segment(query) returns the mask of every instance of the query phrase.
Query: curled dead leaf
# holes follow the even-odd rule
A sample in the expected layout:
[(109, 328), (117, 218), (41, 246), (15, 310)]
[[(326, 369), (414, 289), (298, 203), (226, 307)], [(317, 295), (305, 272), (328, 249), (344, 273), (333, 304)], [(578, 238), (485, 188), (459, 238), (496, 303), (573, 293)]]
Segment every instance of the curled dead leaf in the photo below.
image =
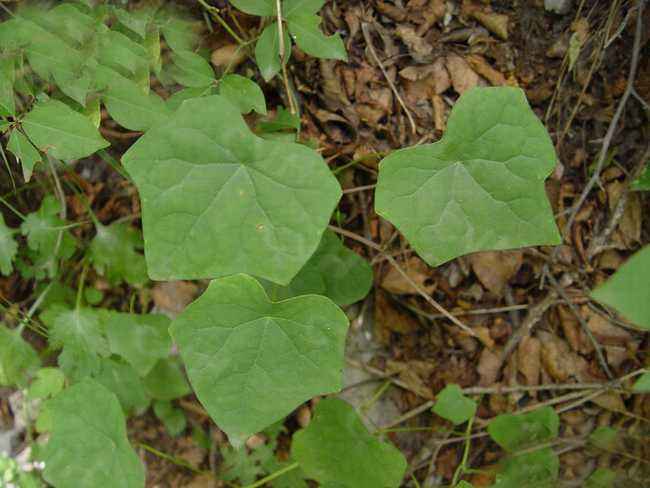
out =
[(526, 385), (533, 386), (539, 384), (540, 373), (541, 369), (541, 343), (536, 337), (524, 337), (520, 342), (517, 353), (517, 364), (519, 372), (526, 378)]
[(472, 268), (477, 277), (486, 289), (499, 296), (503, 294), (504, 289), (510, 279), (515, 276), (522, 264), (523, 260), (523, 253), (520, 251), (488, 251), (471, 254), (469, 257)]
[(478, 86), (479, 82), (479, 76), (472, 69), (465, 59), (456, 54), (451, 54), (446, 57), (446, 67), (451, 77), (452, 86), (457, 93), (462, 94), (472, 88)]
[(477, 368), (477, 371), (480, 377), (479, 384), (482, 386), (490, 386), (494, 384), (498, 377), (502, 363), (498, 355), (486, 348), (484, 348), (480, 356)]

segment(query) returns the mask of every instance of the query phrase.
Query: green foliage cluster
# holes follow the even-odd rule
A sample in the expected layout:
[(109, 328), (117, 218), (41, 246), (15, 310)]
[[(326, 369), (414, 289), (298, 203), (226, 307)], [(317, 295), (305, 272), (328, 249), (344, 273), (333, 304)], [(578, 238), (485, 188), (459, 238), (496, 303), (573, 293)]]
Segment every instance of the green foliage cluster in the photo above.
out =
[[(15, 271), (44, 283), (32, 311), (13, 328), (0, 323), (0, 384), (25, 388), (28, 397), (43, 402), (36, 428), (51, 435), (42, 453), (45, 480), (56, 486), (143, 487), (145, 472), (126, 436), (125, 417), (150, 407), (173, 436), (186, 430), (186, 419), (173, 401), (193, 391), (236, 449), (224, 449), (225, 479), (251, 483), (260, 475), (285, 470), (272, 486), (306, 486), (304, 479), (313, 479), (325, 486), (398, 487), (407, 463), (397, 448), (369, 433), (352, 407), (337, 398), (319, 401), (312, 424), (294, 435), (290, 462), (274, 458), (275, 440), (247, 456), (241, 446), (249, 436), (275, 425), (305, 400), (340, 390), (348, 319), (340, 307), (365, 298), (373, 281), (371, 266), (327, 228), (343, 191), (320, 154), (296, 138), (301, 119), (280, 107), (273, 120), (260, 120), (253, 132), (241, 114), (267, 114), (264, 92), (253, 80), (237, 74), (215, 73), (198, 44), (193, 21), (160, 3), (135, 10), (72, 1), (48, 5), (22, 5), (0, 28), (0, 130), (28, 182), (36, 170), (57, 170), (98, 152), (106, 160), (108, 143), (99, 132), (102, 106), (123, 129), (145, 132), (120, 160), (141, 196), (143, 236), (128, 222), (101, 223), (88, 207), (95, 233), (86, 243), (74, 237), (64, 209), (55, 195), (46, 195), (37, 210), (26, 215), (9, 206), (23, 224), (10, 228), (0, 215), (0, 273), (8, 275)], [(401, 230), (424, 260), (435, 265), (473, 251), (560, 243), (543, 183), (556, 162), (551, 141), (520, 90), (513, 88), (478, 88), (461, 97), (450, 116), (448, 132), (440, 142), (397, 151), (381, 162), (375, 209)], [(253, 52), (263, 80), (271, 80), (288, 60), (292, 40), (306, 54), (343, 60), (347, 59), (340, 35), (326, 36), (319, 29), (321, 0), (231, 0), (239, 10), (266, 18)], [(102, 292), (84, 289), (86, 273), (91, 268), (111, 285), (145, 289), (149, 280), (211, 279), (206, 291), (173, 321), (161, 315), (128, 313), (101, 308)], [(487, 429), (492, 439), (508, 452), (558, 436), (558, 418), (551, 408), (526, 414), (498, 416)], [(650, 313), (634, 274), (625, 267), (593, 295), (642, 327), (650, 328)], [(519, 486), (527, 479), (550, 483), (557, 478), (558, 459), (549, 448), (506, 459), (495, 486)], [(440, 393), (434, 412), (457, 425), (472, 421), (478, 405), (451, 384)], [(57, 367), (48, 366), (21, 334), (29, 325), (48, 339), (48, 350), (57, 353)], [(629, 267), (650, 268), (647, 248), (632, 259)], [(150, 87), (152, 75), (173, 93), (165, 100)], [(82, 263), (80, 273), (64, 273), (64, 264), (74, 259)], [(637, 391), (648, 391), (647, 374), (637, 381)], [(31, 325), (31, 315), (39, 309), (38, 327)], [(175, 342), (182, 362), (169, 354)]]

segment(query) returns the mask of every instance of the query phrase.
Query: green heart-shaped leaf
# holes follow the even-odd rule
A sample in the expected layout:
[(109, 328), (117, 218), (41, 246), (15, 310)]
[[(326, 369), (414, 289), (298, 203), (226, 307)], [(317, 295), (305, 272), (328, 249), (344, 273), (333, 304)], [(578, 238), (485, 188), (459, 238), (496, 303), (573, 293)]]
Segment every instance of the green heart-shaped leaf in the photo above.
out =
[(166, 124), (152, 128), (123, 156), (123, 162), (138, 187), (141, 197), (146, 260), (150, 278), (162, 280), (213, 278), (242, 272), (259, 276), (284, 285), (290, 282), (316, 249), (333, 210), (341, 195), (340, 186), (318, 154), (303, 145), (265, 141), (252, 133), (234, 106), (219, 95), (185, 101)]
[(439, 142), (396, 151), (381, 162), (376, 197), (376, 211), (399, 228), (417, 252), (433, 267), (461, 255), (482, 250), (496, 250), (547, 244), (557, 244), (561, 242), (545, 192), (544, 180), (554, 168), (556, 160), (554, 149), (546, 130), (530, 108), (521, 89), (507, 87), (476, 88), (465, 93), (455, 105), (449, 119), (447, 132)]
[(406, 460), (399, 450), (392, 445), (381, 441), (369, 433), (352, 407), (341, 399), (329, 398), (319, 402), (315, 410), (314, 417), (308, 427), (298, 432), (293, 437), (291, 456), (298, 462), (308, 478), (314, 479), (323, 485), (332, 486), (342, 486), (358, 488), (395, 488), (400, 485), (406, 466)]
[(281, 419), (301, 403), (317, 395), (339, 390), (341, 386), (345, 339), (348, 321), (344, 313), (326, 297), (313, 295), (303, 296), (275, 303), (270, 301), (261, 285), (252, 277), (240, 274), (212, 281), (203, 295), (188, 307), (172, 324), (171, 332), (180, 349), (190, 380), (199, 399), (216, 423), (228, 436), (233, 445), (240, 446), (247, 437)]

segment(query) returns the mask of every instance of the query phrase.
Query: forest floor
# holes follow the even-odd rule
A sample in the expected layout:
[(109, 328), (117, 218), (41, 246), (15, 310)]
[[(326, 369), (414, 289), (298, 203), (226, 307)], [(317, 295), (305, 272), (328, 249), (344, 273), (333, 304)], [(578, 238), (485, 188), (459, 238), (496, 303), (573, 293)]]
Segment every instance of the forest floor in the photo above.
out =
[[(470, 477), (474, 486), (488, 486), (493, 480), (487, 472), (504, 454), (485, 434), (485, 420), (504, 412), (521, 411), (541, 403), (553, 406), (561, 416), (561, 435), (552, 446), (560, 455), (560, 478), (568, 486), (580, 486), (597, 465), (608, 467), (626, 475), (628, 486), (640, 486), (650, 475), (650, 402), (647, 395), (630, 395), (611, 383), (649, 365), (650, 339), (590, 300), (588, 292), (614, 272), (635, 251), (650, 241), (650, 201), (645, 193), (631, 191), (630, 184), (648, 159), (650, 82), (650, 8), (646, 8), (642, 22), (646, 27), (635, 51), (636, 0), (574, 0), (565, 13), (549, 12), (541, 0), (493, 1), (375, 0), (328, 2), (321, 12), (326, 32), (341, 32), (350, 58), (347, 63), (309, 58), (294, 48), (288, 70), (302, 112), (302, 139), (312, 140), (340, 180), (344, 191), (339, 226), (392, 251), (410, 278), (405, 280), (381, 255), (358, 240), (346, 238), (346, 244), (373, 263), (374, 287), (367, 299), (348, 308), (351, 325), (344, 396), (363, 411), (370, 426), (392, 430), (388, 435), (406, 456), (409, 464), (405, 486), (447, 486), (464, 455), (466, 437), (449, 432), (429, 407), (445, 384), (456, 383), (468, 392), (482, 395), (466, 464), (478, 471)], [(563, 246), (479, 253), (459, 258), (436, 268), (427, 267), (390, 223), (374, 214), (373, 196), (379, 159), (397, 148), (438, 141), (445, 131), (448, 114), (458, 97), (475, 86), (520, 86), (554, 141), (559, 162), (545, 186), (565, 242)], [(151, 412), (129, 420), (130, 437), (167, 455), (145, 452), (149, 487), (210, 487), (233, 486), (213, 476), (225, 462), (220, 446), (226, 440), (192, 395), (178, 402), (190, 420), (185, 435), (170, 437)], [(96, 157), (75, 166), (79, 180), (100, 221), (110, 221), (139, 213), (137, 190)], [(178, 314), (204, 287), (194, 282), (157, 283), (139, 297), (139, 307)], [(206, 22), (198, 25), (216, 70), (231, 63), (239, 73), (252, 73), (255, 65), (245, 57), (232, 58), (236, 46), (227, 33)], [(277, 439), (280, 457), (288, 451), (291, 433), (309, 422), (314, 399), (290, 415)], [(586, 438), (598, 426), (613, 426), (622, 434), (611, 453), (590, 449)], [(412, 286), (412, 281), (475, 331), (479, 339), (470, 337), (431, 307)], [(15, 275), (0, 279), (0, 293), (14, 304), (28, 296), (30, 284)], [(109, 120), (101, 125), (116, 158), (131, 145), (133, 134), (111, 129)], [(224, 17), (249, 37), (258, 27), (258, 19), (230, 9), (224, 1)], [(267, 84), (260, 80), (270, 107), (286, 105), (281, 77)], [(602, 177), (578, 209), (577, 203), (603, 153)], [(118, 306), (129, 302), (129, 288), (104, 289), (106, 300)], [(267, 440), (258, 435), (248, 441), (248, 469), (255, 469), (255, 448)], [(68, 205), (73, 214), (85, 214), (84, 203), (71, 194)], [(609, 130), (614, 114), (625, 97), (620, 120)], [(191, 11), (200, 18), (201, 6), (192, 4)], [(632, 64), (636, 70), (634, 80), (628, 80)], [(95, 287), (106, 287), (99, 277)]]

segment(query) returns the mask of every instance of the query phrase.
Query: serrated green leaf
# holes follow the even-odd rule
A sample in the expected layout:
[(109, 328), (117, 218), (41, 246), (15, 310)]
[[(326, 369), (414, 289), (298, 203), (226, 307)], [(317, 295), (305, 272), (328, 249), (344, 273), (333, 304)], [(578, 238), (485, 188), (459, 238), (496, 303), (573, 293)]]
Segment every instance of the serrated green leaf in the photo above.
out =
[(399, 150), (384, 159), (380, 166), (375, 206), (378, 213), (398, 227), (414, 248), (430, 265), (435, 266), (461, 255), (482, 250), (496, 250), (561, 242), (545, 192), (544, 181), (555, 165), (556, 158), (552, 143), (544, 127), (529, 107), (522, 89), (507, 87), (475, 88), (465, 93), (454, 106), (443, 139), (437, 143)]
[(17, 386), (22, 387), (26, 385), (30, 378), (40, 366), (40, 361), (36, 351), (20, 336), (20, 331), (15, 329), (11, 330), (7, 328), (4, 324), (0, 323), (0, 385), (5, 386)]
[(170, 69), (170, 74), (175, 81), (180, 84), (189, 87), (205, 87), (211, 85), (215, 82), (214, 71), (208, 62), (202, 56), (190, 51), (174, 51), (171, 57), (173, 65)]
[(338, 183), (318, 153), (300, 145), (269, 142), (253, 135), (236, 109), (219, 95), (185, 101), (166, 124), (152, 128), (123, 156), (122, 161), (140, 191), (146, 257), (149, 276), (153, 279), (192, 279), (218, 277), (241, 272), (250, 273), (281, 284), (288, 284), (314, 252), (341, 193)]
[(46, 367), (38, 370), (34, 378), (27, 391), (27, 397), (30, 399), (44, 399), (48, 397), (57, 395), (64, 388), (65, 376), (58, 368)]
[(238, 9), (248, 14), (260, 16), (272, 16), (277, 14), (276, 9), (276, 4), (275, 0), (231, 0), (230, 2)]
[(11, 274), (13, 270), (13, 262), (16, 256), (18, 248), (18, 245), (16, 241), (13, 237), (16, 231), (6, 226), (3, 216), (0, 213), (0, 274), (5, 275)]
[(15, 62), (13, 56), (0, 55), (0, 116), (15, 116), (15, 100), (13, 87), (15, 79)]
[(68, 388), (47, 404), (52, 416), (50, 439), (44, 451), (45, 469), (43, 473), (45, 479), (58, 488), (77, 488), (81, 486), (115, 488), (143, 488), (145, 484), (145, 475), (142, 463), (128, 442), (125, 421), (120, 405), (115, 395), (94, 380), (86, 380)]
[(112, 118), (120, 125), (130, 130), (143, 131), (166, 121), (171, 113), (163, 99), (153, 91), (143, 91), (139, 85), (129, 79), (116, 75), (111, 80), (102, 98), (107, 109)]
[(437, 395), (436, 402), (433, 408), (434, 413), (450, 421), (455, 425), (461, 424), (473, 418), (476, 412), (477, 406), (476, 402), (464, 395), (460, 387), (455, 384), (449, 384)]
[(13, 130), (8, 141), (7, 148), (20, 161), (25, 182), (29, 182), (31, 178), (34, 168), (37, 163), (42, 161), (41, 155), (35, 147), (31, 143), (24, 134), (18, 130)]
[(647, 164), (643, 172), (636, 180), (632, 182), (631, 189), (637, 191), (650, 191), (650, 164)]
[(609, 488), (613, 487), (617, 476), (615, 472), (609, 469), (605, 468), (598, 468), (589, 476), (585, 482), (585, 488)]
[(170, 321), (166, 316), (158, 314), (143, 314), (143, 315), (109, 312), (104, 316), (105, 328), (109, 343), (111, 352), (121, 356), (133, 366), (140, 376), (145, 376), (151, 371), (158, 361), (167, 357), (171, 348), (171, 337), (168, 331)]
[(144, 383), (145, 389), (150, 396), (156, 400), (169, 401), (182, 397), (190, 393), (191, 390), (177, 362), (171, 359), (165, 359), (157, 362), (153, 369), (147, 375), (144, 379)]
[(251, 277), (240, 274), (212, 281), (202, 296), (190, 305), (172, 323), (171, 332), (180, 349), (190, 380), (199, 399), (220, 428), (227, 434), (231, 443), (237, 447), (248, 437), (283, 417), (300, 404), (313, 396), (338, 390), (341, 386), (345, 337), (348, 321), (342, 311), (325, 297), (313, 295), (299, 297), (275, 303), (270, 301), (260, 284)]
[(148, 407), (150, 402), (143, 385), (142, 381), (135, 370), (130, 364), (111, 358), (103, 358), (100, 362), (100, 366), (98, 371), (94, 376), (95, 380), (116, 395), (125, 413), (129, 414), (143, 410)]
[(373, 277), (372, 269), (368, 263), (356, 253), (345, 247), (339, 238), (331, 231), (326, 231), (317, 250), (288, 286), (284, 287), (266, 282), (264, 285), (272, 299), (277, 300), (308, 294), (316, 294), (326, 296), (341, 306), (348, 305), (364, 298), (368, 293), (372, 285)]
[(296, 14), (316, 14), (321, 9), (325, 2), (324, 0), (284, 0), (282, 5), (283, 17), (288, 18)]
[(502, 414), (493, 419), (488, 425), (488, 432), (491, 438), (504, 449), (508, 451), (514, 451), (524, 446), (547, 441), (557, 437), (559, 429), (559, 417), (552, 407), (546, 406), (525, 414)]
[(46, 102), (37, 103), (22, 121), (22, 125), (29, 139), (42, 151), (58, 159), (67, 160), (80, 159), (90, 155), (99, 150), (108, 146), (109, 142), (102, 138), (97, 130), (88, 119), (58, 100), (50, 100)]
[(646, 393), (650, 392), (650, 372), (645, 372), (636, 380), (633, 386), (632, 390), (636, 392)]
[(648, 284), (648, 276), (650, 276), (650, 246), (646, 246), (631, 257), (617, 270), (615, 274), (591, 293), (591, 298), (614, 308), (628, 320), (645, 330), (650, 330), (650, 300)]
[(243, 76), (235, 74), (227, 74), (219, 81), (219, 94), (226, 98), (237, 107), (242, 114), (248, 113), (254, 110), (256, 112), (263, 115), (267, 113), (264, 95), (260, 87), (253, 81)]
[(302, 13), (296, 13), (287, 18), (288, 28), (295, 41), (299, 48), (307, 54), (318, 58), (335, 59), (347, 61), (347, 52), (341, 38), (338, 33), (330, 36), (324, 35), (319, 26), (321, 22), (321, 18), (317, 15)]
[(55, 305), (45, 310), (41, 315), (41, 319), (47, 326), (49, 330), (50, 345), (55, 348), (64, 348), (59, 358), (59, 365), (68, 378), (74, 381), (97, 372), (100, 366), (100, 358), (109, 356), (108, 342), (104, 336), (100, 317), (96, 310), (85, 308), (76, 308), (71, 310), (61, 305)]
[(509, 458), (504, 462), (502, 471), (497, 474), (496, 481), (492, 488), (519, 488), (523, 486), (533, 488), (553, 488), (557, 486), (557, 479), (559, 471), (559, 461), (558, 457), (551, 448), (545, 448), (539, 450)]
[(88, 249), (88, 258), (97, 271), (111, 283), (116, 284), (123, 280), (132, 285), (142, 285), (147, 281), (146, 268), (144, 256), (136, 251), (142, 247), (141, 237), (138, 232), (127, 223), (115, 223), (107, 226), (96, 224), (97, 232)]
[(341, 399), (329, 398), (320, 401), (315, 408), (314, 417), (308, 427), (294, 434), (291, 450), (292, 457), (298, 462), (306, 475), (322, 484), (337, 484), (359, 488), (397, 488), (400, 484), (407, 465), (405, 458), (397, 448), (390, 444), (381, 442), (369, 433), (352, 407)]
[[(265, 27), (256, 43), (255, 50), (255, 60), (262, 76), (265, 81), (270, 81), (275, 75), (281, 71), (282, 67), (280, 56), (279, 43), (280, 38), (278, 29), (277, 22), (273, 22)], [(291, 52), (290, 48), (291, 44), (291, 39), (286, 29), (283, 29), (285, 52), (285, 64), (290, 56)]]
[(226, 446), (221, 446), (220, 451), (223, 461), (219, 474), (220, 479), (227, 481), (231, 481), (238, 480), (244, 486), (251, 484), (260, 476), (267, 472), (259, 462), (254, 450), (250, 455), (245, 449), (236, 449)]
[(162, 421), (169, 434), (173, 437), (180, 435), (185, 429), (187, 425), (187, 420), (183, 411), (174, 407), (172, 403), (168, 401), (156, 401), (153, 406), (155, 415)]

